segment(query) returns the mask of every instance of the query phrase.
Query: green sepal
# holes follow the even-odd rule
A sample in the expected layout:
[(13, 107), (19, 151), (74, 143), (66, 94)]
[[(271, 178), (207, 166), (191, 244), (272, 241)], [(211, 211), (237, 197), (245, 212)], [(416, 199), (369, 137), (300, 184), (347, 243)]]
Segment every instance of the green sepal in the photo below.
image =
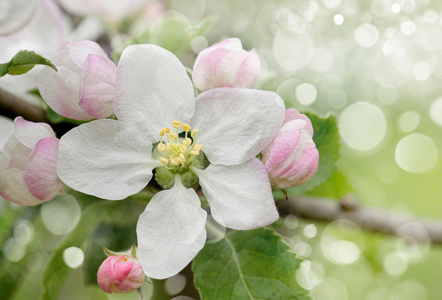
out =
[(186, 188), (190, 188), (191, 187), (198, 182), (198, 177), (195, 173), (190, 170), (186, 170), (188, 171), (182, 173), (180, 176), (181, 176), (181, 180), (183, 184)]
[(175, 173), (165, 167), (157, 167), (155, 171), (155, 179), (160, 186), (164, 189), (168, 189), (172, 188), (175, 182)]
[(51, 63), (51, 61), (32, 51), (25, 50), (21, 50), (7, 63), (0, 64), (0, 77), (1, 77), (7, 74), (14, 75), (20, 75), (25, 73), (31, 70), (37, 64), (49, 66), (57, 72), (57, 68)]

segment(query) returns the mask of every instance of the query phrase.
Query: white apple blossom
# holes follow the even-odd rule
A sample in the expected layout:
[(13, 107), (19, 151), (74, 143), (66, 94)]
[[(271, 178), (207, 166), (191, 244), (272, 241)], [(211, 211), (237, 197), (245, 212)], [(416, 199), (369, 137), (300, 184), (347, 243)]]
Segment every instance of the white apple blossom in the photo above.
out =
[[(160, 279), (175, 275), (189, 263), (205, 244), (206, 238), (205, 223), (207, 213), (201, 208), (198, 194), (191, 188), (185, 187), (186, 176), (190, 173), (197, 176), (202, 189), (211, 207), (211, 214), (218, 223), (230, 228), (244, 230), (265, 226), (277, 220), (278, 216), (265, 166), (255, 156), (265, 148), (277, 134), (284, 118), (285, 109), (282, 99), (273, 92), (231, 88), (218, 88), (202, 93), (195, 100), (193, 86), (184, 67), (172, 53), (156, 45), (135, 45), (126, 48), (117, 67), (116, 92), (113, 109), (118, 120), (99, 120), (84, 124), (70, 131), (61, 138), (58, 171), (60, 178), (70, 187), (85, 193), (112, 200), (123, 199), (142, 190), (151, 179), (153, 169), (169, 171), (175, 178), (172, 188), (157, 193), (140, 216), (137, 227), (139, 260), (147, 276)], [(197, 161), (201, 160), (203, 150), (210, 164), (205, 170)]]

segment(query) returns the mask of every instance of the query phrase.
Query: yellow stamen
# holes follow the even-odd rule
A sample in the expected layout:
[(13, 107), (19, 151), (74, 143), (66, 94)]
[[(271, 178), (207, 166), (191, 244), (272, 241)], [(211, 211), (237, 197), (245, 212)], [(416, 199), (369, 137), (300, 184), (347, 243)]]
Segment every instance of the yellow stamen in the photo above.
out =
[(194, 150), (189, 152), (191, 153), (189, 154), (196, 156), (200, 155), (199, 154), (199, 151)]
[(189, 132), (191, 130), (191, 126), (185, 123), (184, 124), (183, 122), (182, 127), (185, 132)]
[(179, 158), (181, 162), (185, 162), (186, 160), (185, 156), (181, 153), (179, 156)]
[(163, 143), (159, 143), (158, 146), (158, 150), (159, 152), (163, 152), (166, 148), (166, 147)]
[(196, 133), (199, 132), (199, 129), (193, 129), (191, 133), (191, 137), (194, 138), (195, 138)]
[(175, 166), (179, 165), (181, 163), (174, 157), (173, 156), (170, 160), (170, 163)]
[(170, 128), (165, 128), (166, 133), (170, 133)]
[(182, 143), (184, 146), (188, 146), (191, 145), (192, 141), (190, 138), (185, 138), (187, 139), (184, 139)]
[(167, 165), (169, 161), (167, 161), (169, 160), (163, 157), (162, 158), (161, 156), (160, 161), (163, 165)]
[(202, 144), (196, 144), (193, 149), (197, 151), (198, 151), (202, 150), (203, 146)]
[(160, 131), (160, 136), (164, 136), (166, 132), (166, 129), (165, 128), (161, 128)]
[(172, 140), (176, 139), (177, 138), (177, 134), (176, 134), (172, 132), (171, 131), (168, 135), (169, 139)]
[(172, 122), (172, 126), (177, 129), (179, 129), (181, 124), (181, 122), (176, 120)]

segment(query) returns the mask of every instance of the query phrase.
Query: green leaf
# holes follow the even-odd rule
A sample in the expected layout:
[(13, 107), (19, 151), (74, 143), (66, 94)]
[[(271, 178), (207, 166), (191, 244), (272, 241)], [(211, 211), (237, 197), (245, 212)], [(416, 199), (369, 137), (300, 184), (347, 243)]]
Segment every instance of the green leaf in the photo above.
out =
[(300, 186), (287, 189), (288, 196), (296, 196), (304, 193), (317, 187), (328, 180), (334, 172), (336, 168), (336, 162), (339, 156), (340, 142), (339, 144), (340, 137), (335, 116), (330, 116), (323, 118), (311, 113), (306, 113), (312, 122), (314, 133), (313, 139), (316, 145), (320, 155), (318, 171), (308, 183)]
[(22, 50), (15, 55), (9, 63), (0, 64), (0, 77), (1, 77), (7, 74), (14, 75), (20, 75), (25, 73), (32, 69), (37, 64), (49, 66), (50, 67), (57, 71), (57, 68), (47, 59), (37, 54), (33, 51)]
[(270, 299), (274, 300), (281, 299), (310, 299), (306, 290), (299, 286), (296, 279), (296, 270), (300, 267), (301, 260), (296, 258), (294, 253), (289, 252), (289, 246), (283, 242), (280, 236), (270, 229), (263, 228), (250, 231), (236, 231), (227, 235), (217, 243), (207, 243), (195, 258), (192, 267), (195, 277), (195, 286), (199, 291), (202, 299)]

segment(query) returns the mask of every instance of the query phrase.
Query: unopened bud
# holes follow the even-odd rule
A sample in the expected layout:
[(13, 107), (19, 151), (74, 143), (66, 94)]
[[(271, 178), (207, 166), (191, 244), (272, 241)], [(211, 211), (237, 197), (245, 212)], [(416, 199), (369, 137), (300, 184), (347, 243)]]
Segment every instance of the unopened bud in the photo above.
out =
[(129, 293), (140, 288), (145, 281), (146, 277), (138, 259), (129, 253), (121, 255), (118, 254), (107, 257), (100, 267), (97, 274), (97, 281), (100, 287), (107, 293)]

